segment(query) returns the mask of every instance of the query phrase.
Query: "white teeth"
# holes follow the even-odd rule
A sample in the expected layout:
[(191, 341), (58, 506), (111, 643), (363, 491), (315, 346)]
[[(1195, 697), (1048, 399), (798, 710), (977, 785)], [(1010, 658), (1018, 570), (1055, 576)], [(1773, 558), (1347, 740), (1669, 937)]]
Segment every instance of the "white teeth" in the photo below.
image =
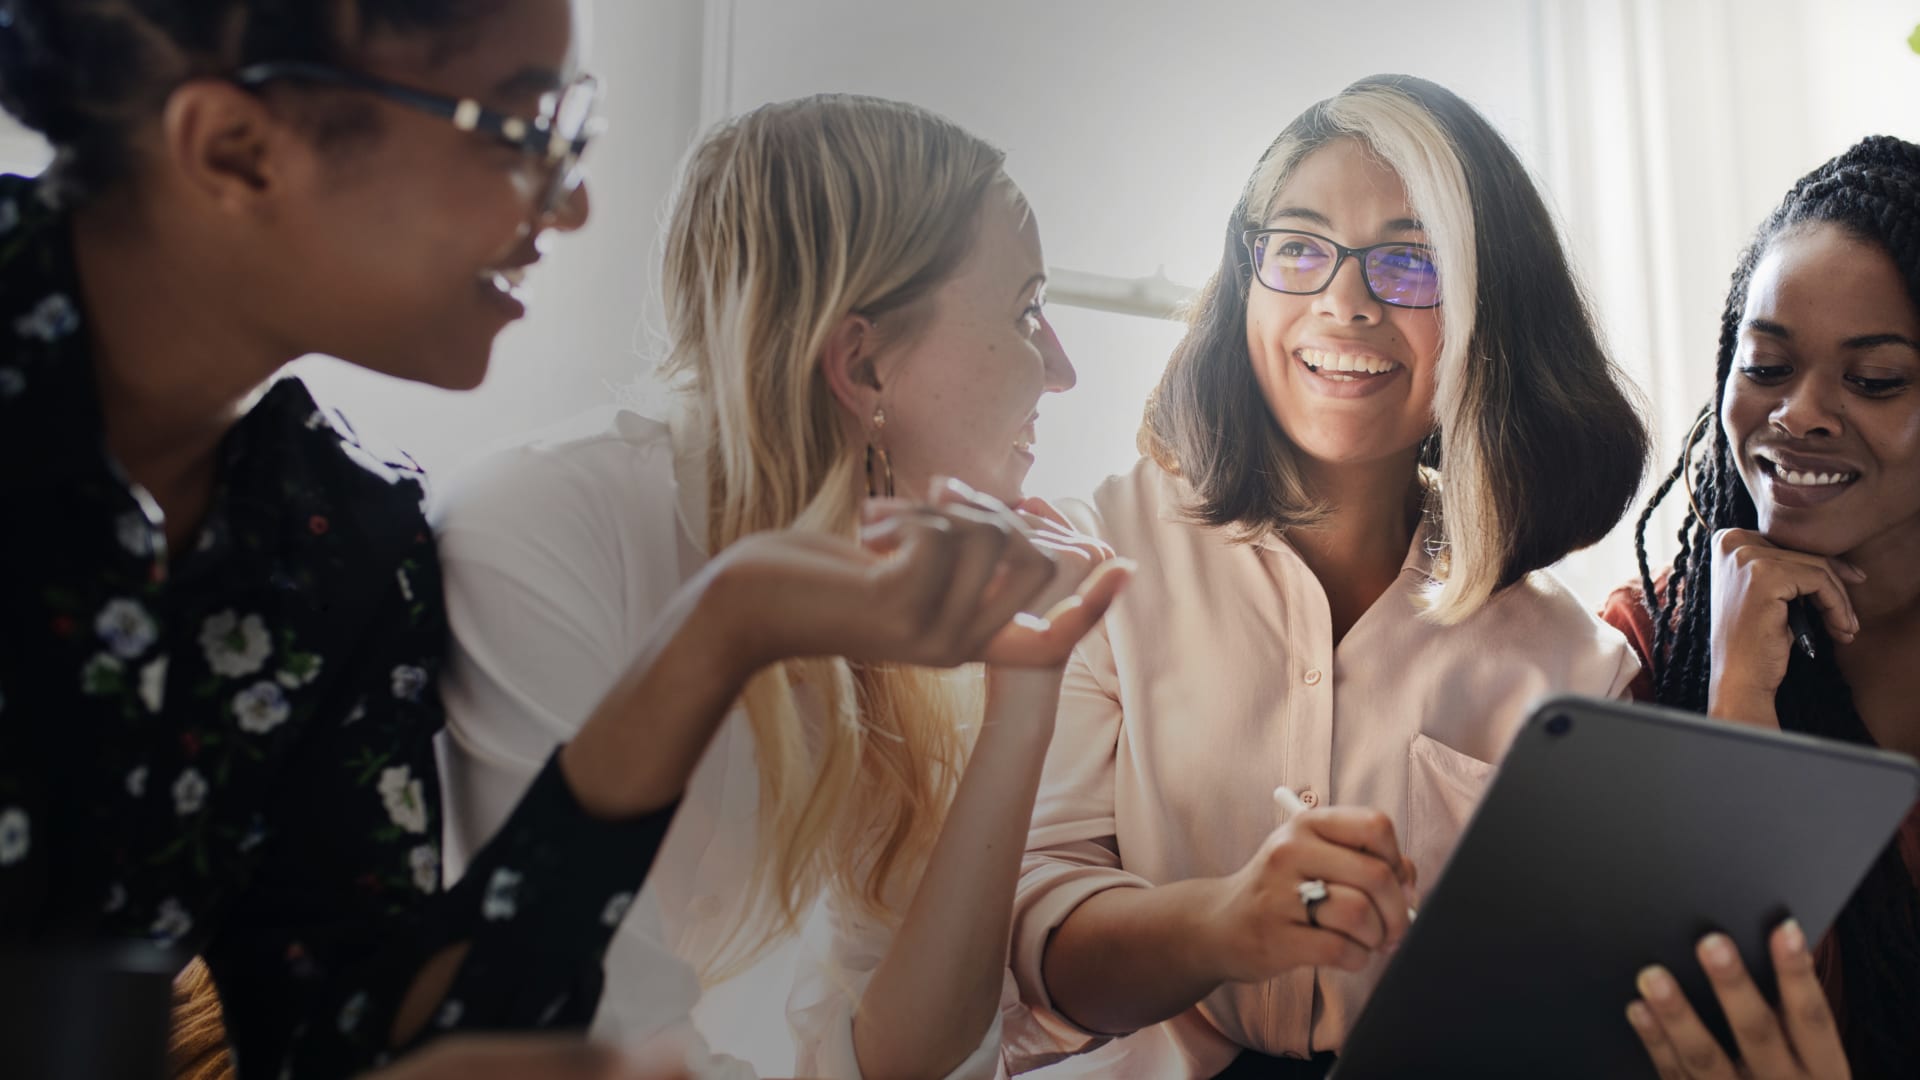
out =
[(1764, 459), (1771, 465), (1774, 477), (1784, 483), (1794, 486), (1828, 486), (1851, 482), (1859, 474), (1849, 473), (1819, 473), (1790, 470), (1769, 459)]
[(1844, 483), (1852, 478), (1846, 474), (1798, 472), (1790, 470), (1779, 470), (1777, 475), (1787, 483), (1796, 486), (1820, 486)]
[(527, 274), (527, 267), (512, 267), (487, 271), (479, 275), (482, 281), (489, 284), (502, 293), (513, 294), (524, 284)]
[[(1309, 365), (1324, 374), (1332, 372), (1353, 372), (1371, 375), (1385, 374), (1399, 367), (1397, 363), (1377, 356), (1334, 353), (1318, 349), (1304, 348), (1299, 351), (1300, 358)], [(1328, 375), (1336, 381), (1355, 381), (1352, 377), (1342, 378)]]

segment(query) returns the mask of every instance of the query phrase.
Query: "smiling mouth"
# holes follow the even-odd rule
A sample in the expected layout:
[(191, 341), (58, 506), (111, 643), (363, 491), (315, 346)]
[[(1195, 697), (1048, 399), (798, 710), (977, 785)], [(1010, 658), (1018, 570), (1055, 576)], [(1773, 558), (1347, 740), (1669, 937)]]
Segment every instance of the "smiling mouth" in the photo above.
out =
[(1801, 471), (1789, 469), (1764, 454), (1756, 453), (1755, 457), (1763, 473), (1775, 481), (1788, 486), (1804, 488), (1833, 488), (1847, 485), (1859, 479), (1861, 474), (1856, 471)]
[(1315, 374), (1334, 382), (1356, 382), (1393, 373), (1401, 367), (1398, 363), (1375, 355), (1338, 353), (1314, 348), (1301, 348), (1294, 355)]

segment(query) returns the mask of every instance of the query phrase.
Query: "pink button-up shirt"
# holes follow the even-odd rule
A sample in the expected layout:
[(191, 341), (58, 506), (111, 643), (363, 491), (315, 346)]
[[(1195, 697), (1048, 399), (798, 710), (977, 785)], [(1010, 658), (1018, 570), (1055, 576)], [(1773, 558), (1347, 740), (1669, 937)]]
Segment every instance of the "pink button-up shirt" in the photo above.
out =
[[(1640, 668), (1621, 634), (1599, 621), (1550, 573), (1538, 572), (1505, 590), (1465, 622), (1448, 628), (1420, 616), (1417, 602), (1432, 570), (1425, 529), (1414, 539), (1398, 579), (1335, 646), (1326, 594), (1306, 564), (1284, 540), (1232, 543), (1226, 530), (1193, 524), (1183, 513), (1192, 488), (1145, 461), (1067, 511), (1079, 526), (1104, 538), (1142, 568), (1100, 627), (1083, 641), (1069, 668), (1016, 900), (1011, 967), (1032, 1019), (1005, 1033), (1016, 1069), (1102, 1042), (1055, 1012), (1041, 973), (1049, 936), (1083, 900), (1102, 890), (1225, 875), (1244, 865), (1276, 825), (1272, 790), (1289, 784), (1312, 805), (1365, 805), (1386, 813), (1425, 884), (1433, 882), (1511, 738), (1541, 696), (1561, 692), (1620, 697)], [(1339, 1047), (1384, 964), (1355, 973), (1301, 967), (1265, 983), (1226, 983), (1179, 1017), (1062, 1062), (1058, 1073), (1164, 1078), (1212, 1076), (1243, 1048), (1296, 1057)]]

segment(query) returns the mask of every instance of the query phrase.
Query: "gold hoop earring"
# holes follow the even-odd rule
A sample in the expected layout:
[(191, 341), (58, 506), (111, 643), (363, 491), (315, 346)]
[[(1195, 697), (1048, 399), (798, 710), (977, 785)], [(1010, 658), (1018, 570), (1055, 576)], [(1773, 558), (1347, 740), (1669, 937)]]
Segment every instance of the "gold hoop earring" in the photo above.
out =
[(890, 456), (884, 446), (876, 445), (882, 437), (886, 421), (883, 408), (876, 407), (873, 419), (873, 429), (867, 444), (865, 465), (868, 497), (873, 498), (893, 498), (895, 491)]
[(1693, 518), (1703, 529), (1710, 533), (1714, 530), (1698, 507), (1694, 491), (1692, 461), (1693, 451), (1702, 434), (1702, 430), (1706, 423), (1714, 417), (1714, 413), (1709, 409), (1703, 409), (1702, 413), (1690, 430), (1683, 451), (1682, 478), (1686, 495)]

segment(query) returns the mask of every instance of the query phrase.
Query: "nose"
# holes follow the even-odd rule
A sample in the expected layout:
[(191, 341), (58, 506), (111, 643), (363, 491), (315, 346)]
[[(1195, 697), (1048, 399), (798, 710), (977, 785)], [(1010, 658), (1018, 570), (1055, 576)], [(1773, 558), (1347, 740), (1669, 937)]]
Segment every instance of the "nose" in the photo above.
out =
[(1077, 382), (1077, 374), (1053, 328), (1043, 312), (1040, 316), (1039, 346), (1044, 362), (1044, 390), (1048, 392), (1062, 392), (1073, 388)]
[(1801, 439), (1816, 435), (1831, 436), (1839, 434), (1844, 428), (1844, 416), (1839, 406), (1840, 390), (1832, 381), (1809, 376), (1796, 379), (1784, 389), (1781, 397), (1769, 415), (1769, 424), (1788, 438)]
[(1313, 309), (1316, 314), (1342, 324), (1374, 324), (1380, 321), (1382, 314), (1379, 303), (1368, 290), (1364, 277), (1364, 267), (1360, 258), (1343, 257), (1327, 287), (1315, 296)]

